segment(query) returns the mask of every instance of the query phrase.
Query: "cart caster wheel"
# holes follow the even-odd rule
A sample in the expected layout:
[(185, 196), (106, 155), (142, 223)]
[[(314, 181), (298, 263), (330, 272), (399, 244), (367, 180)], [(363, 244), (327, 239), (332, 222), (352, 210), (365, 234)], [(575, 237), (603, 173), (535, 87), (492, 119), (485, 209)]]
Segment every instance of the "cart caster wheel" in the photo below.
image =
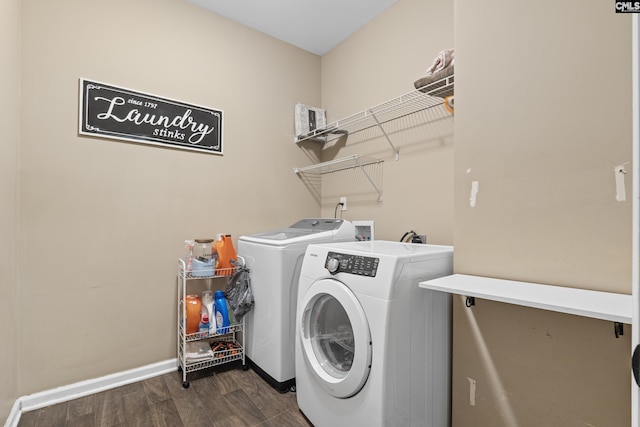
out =
[(294, 393), (296, 392), (296, 386), (294, 385), (295, 386), (291, 386), (289, 390)]
[(246, 365), (242, 365), (242, 369), (245, 371), (247, 371), (249, 368), (248, 364), (244, 364)]
[(187, 380), (185, 383), (184, 381), (182, 385), (185, 389), (189, 388), (190, 384)]

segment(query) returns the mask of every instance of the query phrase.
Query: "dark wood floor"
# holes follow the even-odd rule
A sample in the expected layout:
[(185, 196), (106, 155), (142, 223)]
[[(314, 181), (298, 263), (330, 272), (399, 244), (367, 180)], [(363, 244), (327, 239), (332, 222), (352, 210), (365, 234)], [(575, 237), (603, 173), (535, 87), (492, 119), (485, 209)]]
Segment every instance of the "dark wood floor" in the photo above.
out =
[(295, 392), (281, 394), (265, 382), (252, 369), (245, 371), (238, 367), (202, 373), (206, 376), (195, 373), (189, 375), (190, 387), (186, 389), (182, 387), (182, 377), (180, 373), (174, 372), (67, 402), (28, 412), (22, 414), (18, 427), (45, 427), (138, 426), (151, 427), (155, 426), (186, 427), (212, 426), (229, 427), (249, 426), (272, 427), (306, 427), (311, 426), (298, 409)]

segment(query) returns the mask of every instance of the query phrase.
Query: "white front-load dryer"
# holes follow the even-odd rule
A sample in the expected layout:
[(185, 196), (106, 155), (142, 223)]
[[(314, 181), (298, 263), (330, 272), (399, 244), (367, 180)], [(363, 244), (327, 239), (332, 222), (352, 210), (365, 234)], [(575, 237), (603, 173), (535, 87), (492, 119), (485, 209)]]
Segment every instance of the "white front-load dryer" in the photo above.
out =
[(295, 368), (298, 406), (306, 417), (316, 426), (411, 426), (446, 427), (450, 425), (450, 392), (451, 298), (449, 294), (419, 288), (418, 282), (452, 274), (453, 262), (453, 248), (449, 246), (410, 244), (382, 241), (309, 245), (305, 254), (300, 275), (296, 321)]
[(310, 243), (321, 243), (355, 241), (355, 228), (351, 222), (341, 219), (305, 218), (288, 227), (250, 235), (242, 236), (238, 239), (238, 255), (243, 258), (250, 272), (251, 286), (254, 298), (254, 306), (245, 317), (245, 352), (249, 365), (264, 379), (282, 393), (295, 385), (294, 344), (297, 289), (302, 260), (307, 247)]

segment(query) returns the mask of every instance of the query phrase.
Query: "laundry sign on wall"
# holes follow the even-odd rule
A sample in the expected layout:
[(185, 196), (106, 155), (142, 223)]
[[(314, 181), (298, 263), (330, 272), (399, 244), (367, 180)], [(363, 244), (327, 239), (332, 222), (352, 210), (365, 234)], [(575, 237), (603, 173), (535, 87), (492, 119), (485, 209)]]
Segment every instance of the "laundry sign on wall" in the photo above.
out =
[(199, 151), (216, 154), (223, 154), (223, 111), (199, 106), (84, 79), (80, 79), (79, 134), (86, 135)]

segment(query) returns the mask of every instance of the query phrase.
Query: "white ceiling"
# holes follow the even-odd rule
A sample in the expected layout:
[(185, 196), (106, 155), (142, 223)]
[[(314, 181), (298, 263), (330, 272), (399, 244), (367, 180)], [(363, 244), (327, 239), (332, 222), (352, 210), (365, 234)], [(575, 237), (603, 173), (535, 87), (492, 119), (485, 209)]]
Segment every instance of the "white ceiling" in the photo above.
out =
[(323, 55), (328, 52), (391, 6), (399, 0), (188, 0), (193, 3), (220, 15), (318, 55)]

